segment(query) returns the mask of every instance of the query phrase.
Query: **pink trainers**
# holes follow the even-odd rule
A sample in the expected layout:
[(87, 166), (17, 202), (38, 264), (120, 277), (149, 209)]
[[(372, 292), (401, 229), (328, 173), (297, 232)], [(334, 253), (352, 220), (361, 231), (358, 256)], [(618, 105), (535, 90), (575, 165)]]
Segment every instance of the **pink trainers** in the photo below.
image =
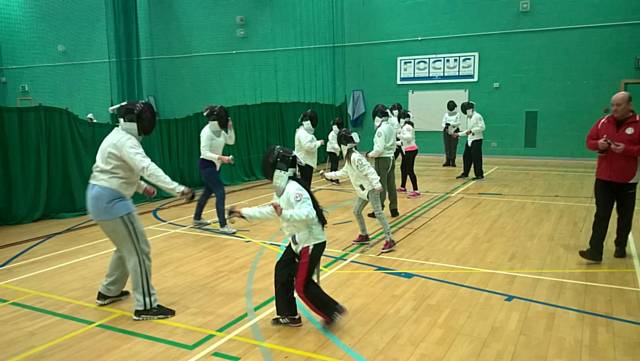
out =
[(413, 191), (408, 194), (408, 198), (417, 198), (421, 196), (421, 193), (418, 191)]
[(406, 193), (407, 191), (407, 189), (402, 187), (398, 187), (400, 188), (397, 188), (397, 192), (402, 193)]
[(389, 240), (387, 241), (386, 241), (381, 251), (383, 253), (391, 252), (394, 247), (395, 247), (396, 243), (394, 240)]
[(357, 239), (352, 241), (353, 244), (367, 244), (370, 242), (369, 235), (358, 235), (358, 237)]

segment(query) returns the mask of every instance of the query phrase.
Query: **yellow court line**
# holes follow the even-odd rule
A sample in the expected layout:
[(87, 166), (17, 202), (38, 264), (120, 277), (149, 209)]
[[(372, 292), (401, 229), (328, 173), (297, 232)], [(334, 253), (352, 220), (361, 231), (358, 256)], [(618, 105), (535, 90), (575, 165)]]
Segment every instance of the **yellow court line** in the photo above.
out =
[(442, 269), (423, 269), (419, 270), (348, 270), (336, 271), (336, 273), (488, 273), (494, 271), (528, 273), (588, 273), (611, 272), (634, 272), (634, 269), (593, 269), (589, 270), (585, 269), (547, 270), (493, 270), (489, 271), (483, 270), (464, 270)]
[[(8, 284), (2, 284), (1, 287), (30, 294), (87, 307), (107, 312), (114, 313), (109, 318), (86, 327), (88, 329), (99, 325), (113, 318), (121, 316), (133, 316), (128, 312), (104, 306), (97, 306), (97, 305), (61, 296)], [(338, 360), (326, 356), (288, 347), (270, 343), (259, 341), (235, 335), (230, 338), (238, 341), (273, 349), (321, 360)], [(153, 322), (181, 329), (187, 330), (224, 337), (229, 335), (228, 334), (204, 328), (194, 326), (173, 321), (165, 320), (152, 320)], [(84, 329), (72, 334), (67, 335), (55, 342), (57, 343), (86, 331)], [(48, 345), (44, 348), (51, 346), (48, 343), (42, 346)]]
[(121, 310), (105, 306), (99, 306), (95, 304), (77, 300), (66, 297), (53, 294), (41, 291), (34, 290), (13, 285), (9, 284), (2, 284), (1, 287), (30, 294), (31, 295), (39, 296), (63, 302), (69, 303), (86, 307), (102, 311), (109, 312), (121, 316), (125, 315), (130, 317), (132, 314), (128, 312)]
[(1, 303), (0, 306), (0, 308), (4, 306), (10, 305), (13, 303), (15, 303), (21, 301), (25, 299), (33, 296), (32, 294), (29, 294), (22, 296), (15, 299), (9, 301), (5, 303)]
[(121, 316), (119, 314), (115, 314), (106, 318), (91, 324), (83, 328), (67, 334), (61, 337), (36, 347), (32, 349), (17, 356), (13, 357), (8, 360), (12, 361), (16, 361), (21, 360), (25, 358), (57, 344), (86, 332), (100, 325)]
[[(232, 339), (254, 345), (282, 351), (306, 357), (314, 358), (314, 359), (331, 361), (338, 360), (334, 358), (297, 349), (261, 341), (249, 338), (234, 335), (230, 337)], [(158, 320), (165, 324), (197, 332), (218, 336), (227, 336), (227, 334), (209, 329), (177, 323), (169, 320)]]

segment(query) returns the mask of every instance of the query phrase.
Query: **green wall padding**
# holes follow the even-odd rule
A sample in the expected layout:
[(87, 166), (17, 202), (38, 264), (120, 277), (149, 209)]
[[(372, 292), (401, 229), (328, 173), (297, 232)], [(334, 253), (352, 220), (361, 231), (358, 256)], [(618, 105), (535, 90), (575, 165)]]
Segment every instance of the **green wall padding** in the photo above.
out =
[[(0, 224), (16, 224), (85, 211), (85, 191), (98, 148), (103, 139), (112, 129), (112, 125), (87, 122), (66, 110), (50, 107), (15, 108), (0, 107), (0, 188), (6, 190), (0, 193)], [(236, 145), (225, 147), (225, 153), (234, 155), (236, 165), (222, 167), (223, 181), (227, 184), (236, 184), (263, 178), (261, 171), (261, 159), (264, 151), (273, 143), (293, 147), (295, 131), (299, 114), (310, 107), (318, 111), (320, 122), (315, 136), (325, 139), (331, 127), (331, 120), (337, 116), (344, 116), (346, 107), (323, 104), (303, 103), (266, 103), (255, 105), (234, 106), (229, 108), (237, 134)], [(197, 164), (199, 157), (199, 133), (207, 121), (199, 112), (190, 116), (174, 119), (160, 119), (152, 135), (143, 139), (142, 144), (150, 158), (175, 180), (190, 187), (199, 188), (202, 184)], [(325, 162), (324, 147), (319, 150), (319, 161)]]

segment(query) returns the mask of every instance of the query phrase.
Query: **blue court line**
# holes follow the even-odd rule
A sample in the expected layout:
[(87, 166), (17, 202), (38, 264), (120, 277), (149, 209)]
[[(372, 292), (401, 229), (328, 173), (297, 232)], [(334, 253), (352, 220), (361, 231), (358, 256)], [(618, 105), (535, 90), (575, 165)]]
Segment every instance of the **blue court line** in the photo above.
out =
[(316, 319), (309, 311), (303, 303), (298, 300), (296, 300), (302, 314), (311, 322), (313, 326), (317, 329), (328, 339), (355, 360), (360, 361), (366, 361), (366, 358), (358, 353), (345, 343), (332, 332), (328, 329), (322, 326)]
[[(254, 278), (259, 261), (265, 250), (265, 247), (259, 247), (258, 251), (252, 263), (248, 273), (245, 293), (246, 305), (246, 311), (249, 319), (253, 321), (256, 317), (253, 302), (253, 290)], [(263, 336), (257, 323), (251, 325), (251, 330), (253, 337), (259, 341), (265, 341)], [(271, 352), (263, 346), (260, 346), (260, 351), (264, 361), (274, 361)], [(271, 241), (274, 236), (273, 236), (268, 240)]]
[[(640, 321), (632, 320), (604, 314), (576, 308), (538, 300), (502, 292), (469, 285), (424, 275), (407, 272), (384, 272), (387, 271), (394, 271), (394, 269), (360, 261), (352, 260), (350, 263), (356, 264), (373, 268), (380, 271), (382, 273), (406, 279), (418, 278), (463, 288), (494, 295), (501, 297), (507, 302), (518, 300), (544, 306), (571, 312), (582, 314), (613, 321), (625, 323), (637, 326), (640, 326)], [(334, 259), (338, 259), (338, 257), (328, 255), (324, 256)]]
[[(159, 221), (164, 223), (178, 227), (185, 228), (189, 226), (165, 220), (157, 213), (162, 209), (159, 207), (151, 211), (154, 218)], [(235, 235), (229, 234), (225, 234), (214, 229), (210, 229), (202, 227), (193, 227), (193, 229), (201, 230), (202, 231), (219, 235), (223, 235), (229, 237), (240, 239), (243, 239), (243, 237)]]
[(71, 231), (83, 225), (92, 221), (92, 219), (89, 219), (69, 227), (61, 231), (53, 233), (47, 236), (41, 240), (24, 249), (0, 264), (0, 269), (2, 269), (21, 256), (25, 254), (34, 248), (44, 243), (57, 236)]

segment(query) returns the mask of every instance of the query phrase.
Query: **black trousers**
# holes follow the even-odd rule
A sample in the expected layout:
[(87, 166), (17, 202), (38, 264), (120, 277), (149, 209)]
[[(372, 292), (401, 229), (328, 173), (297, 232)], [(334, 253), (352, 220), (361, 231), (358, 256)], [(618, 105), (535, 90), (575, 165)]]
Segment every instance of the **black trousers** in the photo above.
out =
[(596, 211), (592, 227), (592, 234), (590, 240), (590, 248), (595, 255), (602, 255), (604, 243), (608, 229), (610, 219), (615, 202), (618, 217), (615, 244), (616, 248), (626, 248), (629, 234), (632, 226), (635, 204), (637, 183), (620, 183), (596, 179), (594, 188), (596, 205)]
[(406, 151), (403, 156), (401, 164), (401, 187), (406, 189), (407, 177), (410, 178), (414, 191), (418, 191), (417, 178), (415, 172), (415, 160), (418, 154), (418, 149), (410, 151)]
[(394, 153), (394, 159), (396, 159), (397, 161), (398, 156), (402, 155), (403, 156), (404, 156), (402, 151), (402, 147), (400, 146), (396, 146), (396, 149)]
[(448, 127), (443, 128), (443, 138), (445, 154), (445, 164), (450, 166), (455, 165), (456, 155), (457, 152), (458, 138), (454, 137), (448, 133)]
[(313, 173), (314, 168), (309, 165), (304, 164), (306, 165), (298, 165), (298, 171), (300, 176), (300, 180), (309, 188), (307, 189), (311, 189), (311, 185), (312, 181)]
[(318, 266), (327, 243), (325, 242), (302, 248), (299, 255), (295, 253), (290, 244), (287, 247), (275, 266), (275, 289), (276, 311), (278, 316), (294, 316), (298, 315), (294, 292), (297, 292), (299, 298), (314, 312), (326, 320), (330, 320), (337, 311), (338, 303), (321, 289), (319, 285), (312, 279), (312, 276)]
[[(329, 159), (330, 167), (330, 172), (334, 172), (338, 170), (339, 160), (338, 154), (332, 152), (328, 152), (327, 154)], [(333, 183), (339, 183), (339, 180), (332, 180)]]
[(484, 177), (483, 167), (482, 152), (482, 145), (483, 139), (478, 140), (474, 140), (471, 144), (471, 146), (469, 146), (468, 142), (465, 142), (465, 150), (463, 154), (463, 161), (464, 165), (462, 174), (468, 177), (472, 164), (474, 169), (474, 175), (477, 177)]

